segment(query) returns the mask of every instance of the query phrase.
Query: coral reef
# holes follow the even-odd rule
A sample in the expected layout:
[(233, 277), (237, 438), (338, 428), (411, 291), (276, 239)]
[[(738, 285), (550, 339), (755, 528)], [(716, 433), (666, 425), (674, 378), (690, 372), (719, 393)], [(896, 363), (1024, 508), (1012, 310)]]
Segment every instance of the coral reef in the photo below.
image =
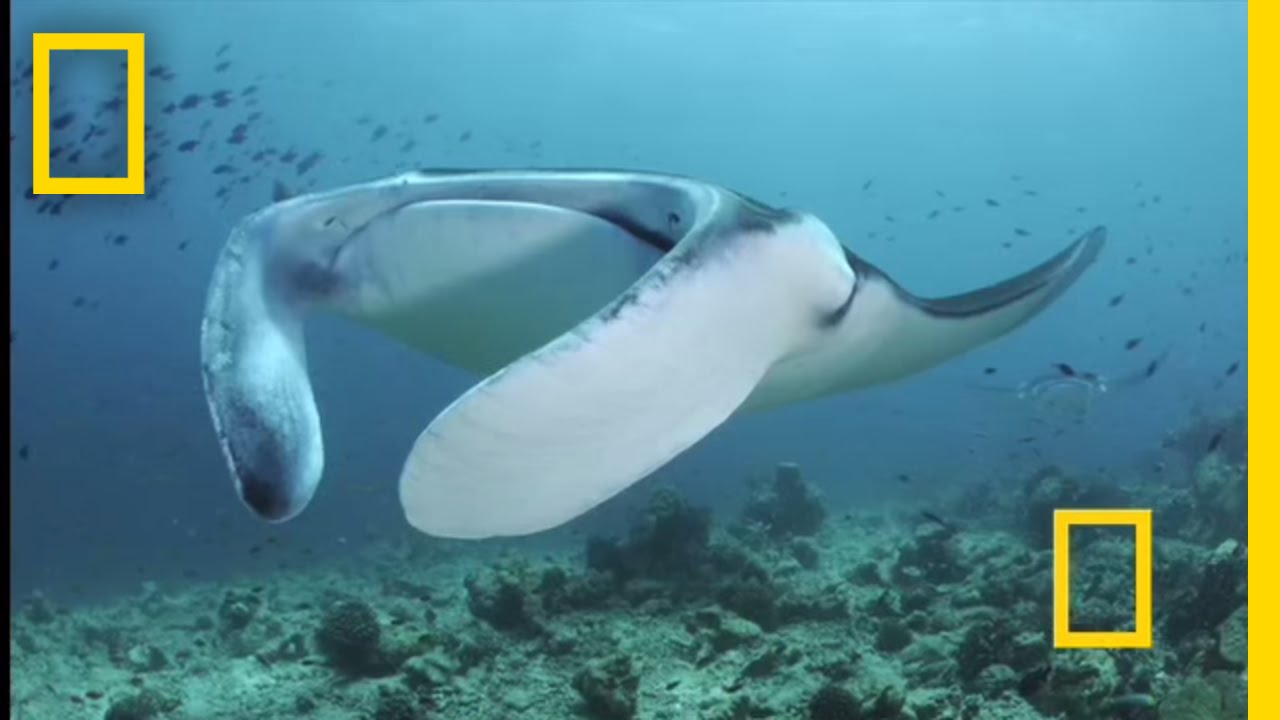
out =
[[(1099, 720), (1201, 720), (1245, 717), (1247, 646), (1247, 549), (1239, 535), (1243, 470), (1211, 455), (1183, 487), (1113, 487), (1048, 467), (1007, 494), (967, 488), (933, 504), (929, 518), (859, 510), (834, 522), (794, 465), (781, 465), (727, 529), (671, 491), (658, 491), (633, 526), (566, 548), (517, 553), (508, 547), (454, 554), (437, 549), (377, 549), (353, 566), (281, 572), (262, 582), (162, 587), (148, 583), (138, 596), (90, 609), (66, 609), (41, 594), (17, 602), (11, 620), (11, 703), (20, 717), (64, 717), (68, 720), (182, 720), (186, 718), (392, 720), (504, 717), (642, 720), (805, 718), (844, 720)], [(1045, 542), (1051, 508), (1118, 502), (1186, 509), (1186, 520), (1164, 526), (1156, 550), (1155, 651), (1139, 654), (1095, 650), (1051, 652), (1053, 557)], [(1132, 621), (1132, 536), (1085, 533), (1073, 558), (1073, 624), (1110, 629)]]
[(743, 522), (761, 526), (770, 537), (777, 539), (798, 536), (812, 536), (820, 530), (826, 518), (826, 510), (816, 489), (804, 479), (798, 465), (791, 463), (781, 463), (776, 467), (771, 483), (757, 483), (753, 493), (742, 513)]

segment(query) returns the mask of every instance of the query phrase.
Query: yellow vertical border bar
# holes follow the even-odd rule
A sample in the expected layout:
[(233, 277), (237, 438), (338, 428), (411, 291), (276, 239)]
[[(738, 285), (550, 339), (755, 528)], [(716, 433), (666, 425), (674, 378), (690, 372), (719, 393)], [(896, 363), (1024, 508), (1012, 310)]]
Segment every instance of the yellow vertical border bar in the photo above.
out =
[(48, 186), (50, 178), (50, 84), (49, 74), (51, 47), (51, 39), (48, 34), (36, 33), (33, 37), (32, 77), (33, 123), (32, 137), (33, 153), (33, 185), (32, 189), (35, 194), (43, 194), (53, 192)]
[(127, 135), (128, 145), (126, 184), (122, 194), (145, 194), (145, 79), (146, 75), (144, 34), (140, 33), (128, 35), (126, 82)]
[[(33, 33), (33, 193), (38, 194), (145, 194), (145, 38), (144, 33)], [(50, 177), (50, 57), (52, 52), (59, 51), (93, 51), (118, 50), (126, 52), (126, 149), (127, 168), (125, 177)]]
[(1266, 324), (1275, 322), (1273, 243), (1277, 238), (1274, 208), (1277, 118), (1273, 91), (1276, 81), (1277, 3), (1271, 0), (1247, 3), (1248, 22), (1248, 310), (1247, 314), (1249, 371), (1247, 380), (1248, 440), (1248, 603), (1251, 609), (1248, 625), (1249, 714), (1257, 718), (1280, 717), (1280, 705), (1275, 698), (1271, 649), (1276, 641), (1275, 616), (1269, 611), (1277, 601), (1270, 566), (1277, 550), (1273, 528), (1276, 505), (1270, 431), (1274, 426), (1274, 371), (1269, 362), (1274, 342)]

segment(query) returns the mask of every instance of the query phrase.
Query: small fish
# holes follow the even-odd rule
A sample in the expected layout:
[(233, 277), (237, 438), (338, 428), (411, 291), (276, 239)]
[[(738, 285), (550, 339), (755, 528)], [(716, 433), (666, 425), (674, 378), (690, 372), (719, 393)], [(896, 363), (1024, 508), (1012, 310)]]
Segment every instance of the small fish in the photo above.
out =
[(187, 153), (192, 151), (198, 146), (199, 142), (195, 140), (187, 140), (179, 144), (178, 148), (179, 152)]
[(1014, 234), (1021, 237), (1027, 237), (1031, 235), (1030, 231), (1022, 228), (1014, 228)]
[(1077, 374), (1073, 367), (1065, 363), (1057, 363), (1053, 365), (1061, 374), (1067, 377), (1075, 377)]
[(861, 187), (861, 191), (865, 192), (872, 187), (874, 182), (874, 178), (865, 181)]
[(214, 68), (214, 73), (221, 73), (227, 70), (231, 65), (230, 61), (223, 61), (216, 64)]
[(23, 444), (19, 449), (18, 454), (19, 458), (23, 461), (29, 460), (30, 456), (30, 446), (27, 444)]
[(217, 50), (215, 54), (215, 58), (219, 58), (232, 48), (230, 43), (223, 43)]
[(927, 219), (931, 220), (935, 219), (941, 215), (941, 210), (934, 209), (927, 215)]
[(1211, 454), (1217, 450), (1223, 441), (1224, 436), (1224, 432), (1218, 432), (1213, 435), (1209, 442), (1206, 450), (1206, 454)]
[(314, 151), (298, 162), (296, 167), (297, 173), (300, 176), (308, 171), (316, 165), (324, 157), (319, 151)]
[(438, 121), (439, 117), (439, 113), (430, 113), (425, 115), (423, 119), (424, 124), (432, 124)]
[(984, 201), (988, 207), (999, 207), (1000, 203), (994, 199), (990, 198), (986, 198)]
[(200, 104), (203, 98), (197, 94), (188, 94), (178, 103), (178, 107), (183, 110), (189, 110), (197, 108)]
[(294, 193), (287, 188), (283, 183), (278, 180), (275, 180), (273, 188), (272, 197), (273, 201), (278, 202), (286, 200), (294, 196)]
[(472, 133), (470, 130), (462, 132), (458, 139), (458, 142), (463, 143), (467, 142), (472, 138)]
[(1240, 362), (1236, 361), (1231, 364), (1227, 369), (1225, 373), (1225, 377), (1230, 377), (1234, 375), (1238, 370), (1240, 366)]
[(997, 373), (997, 368), (993, 367), (986, 367), (983, 371), (983, 375), (993, 375)]
[(1117, 307), (1123, 302), (1124, 298), (1124, 294), (1119, 294), (1112, 297), (1109, 301), (1109, 307)]
[(1132, 338), (1126, 341), (1124, 346), (1126, 351), (1131, 350), (1138, 348), (1142, 341), (1142, 338), (1138, 337), (1136, 338)]
[(118, 246), (122, 246), (126, 244), (128, 240), (128, 236), (124, 234), (116, 234), (112, 239), (114, 245)]
[(60, 265), (60, 261), (57, 259), (52, 259), (48, 264), (47, 269), (50, 271), (56, 270)]
[(898, 482), (904, 484), (909, 484), (911, 481), (911, 477), (904, 473), (900, 473), (895, 476), (895, 478)]
[(383, 125), (379, 125), (374, 130), (371, 136), (371, 141), (375, 142), (379, 140), (387, 134), (388, 130), (387, 126)]
[(216, 175), (225, 174), (230, 174), (235, 172), (235, 168), (232, 166), (226, 163), (215, 166), (212, 172)]
[(953, 529), (952, 525), (935, 514), (928, 511), (921, 511), (920, 515), (926, 521), (931, 522), (949, 530)]
[(52, 129), (57, 130), (61, 130), (71, 125), (75, 118), (75, 112), (70, 112), (63, 113), (53, 118), (51, 125)]
[(1161, 359), (1154, 359), (1148, 364), (1143, 377), (1149, 378), (1153, 376), (1160, 367)]

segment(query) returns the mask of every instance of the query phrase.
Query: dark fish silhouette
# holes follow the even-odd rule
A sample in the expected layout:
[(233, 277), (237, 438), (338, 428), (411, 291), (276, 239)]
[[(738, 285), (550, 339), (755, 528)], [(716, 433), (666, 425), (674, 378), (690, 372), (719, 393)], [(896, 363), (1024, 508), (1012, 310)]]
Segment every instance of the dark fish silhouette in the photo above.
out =
[(1063, 375), (1069, 377), (1075, 377), (1077, 374), (1073, 367), (1065, 363), (1057, 363), (1053, 366)]
[(272, 196), (273, 201), (278, 202), (289, 199), (295, 195), (281, 182), (278, 180), (274, 182)]
[(1126, 350), (1132, 350), (1138, 347), (1141, 344), (1142, 340), (1139, 336), (1139, 338), (1132, 338), (1126, 341), (1124, 346)]
[(318, 151), (314, 151), (298, 162), (296, 167), (298, 176), (300, 176), (307, 172), (317, 164), (324, 156)]
[(1222, 442), (1224, 437), (1223, 432), (1217, 432), (1210, 440), (1207, 447), (1206, 454), (1211, 454), (1218, 449)]

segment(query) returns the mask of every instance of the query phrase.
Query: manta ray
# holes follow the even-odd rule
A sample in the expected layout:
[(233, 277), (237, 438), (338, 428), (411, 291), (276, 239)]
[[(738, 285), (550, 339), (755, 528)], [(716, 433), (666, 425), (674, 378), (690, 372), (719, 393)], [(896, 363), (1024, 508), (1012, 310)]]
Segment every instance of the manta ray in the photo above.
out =
[(203, 384), (217, 436), (241, 501), (264, 520), (282, 522), (299, 514), (314, 496), (325, 466), (322, 433), (304, 348), (304, 323), (311, 312), (337, 313), (484, 378), (427, 423), (408, 454), (399, 479), (399, 497), (408, 523), (428, 535), (470, 539), (531, 534), (559, 526), (609, 499), (671, 461), (731, 417), (906, 378), (1003, 336), (1041, 312), (1074, 283), (1101, 252), (1106, 232), (1098, 226), (1035, 268), (985, 288), (935, 300), (917, 297), (846, 247), (820, 219), (806, 212), (772, 207), (717, 184), (675, 175), (595, 170), (447, 171), (433, 169), (286, 199), (246, 217), (234, 227), (214, 269), (201, 330)]

